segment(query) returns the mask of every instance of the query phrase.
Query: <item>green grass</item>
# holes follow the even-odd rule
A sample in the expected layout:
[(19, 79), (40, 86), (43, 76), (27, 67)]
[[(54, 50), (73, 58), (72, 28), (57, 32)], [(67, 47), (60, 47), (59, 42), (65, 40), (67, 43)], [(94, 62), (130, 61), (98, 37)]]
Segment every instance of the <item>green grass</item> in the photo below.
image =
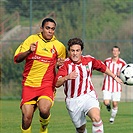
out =
[[(133, 133), (133, 103), (131, 102), (122, 102), (120, 103), (119, 104), (119, 110), (114, 124), (110, 124), (109, 121), (110, 113), (106, 111), (105, 107), (101, 102), (101, 115), (104, 125), (104, 127), (105, 133)], [(7, 132), (14, 133), (20, 133), (21, 117), (21, 111), (19, 108), (19, 102), (21, 101), (16, 101), (12, 100), (14, 101), (0, 101), (1, 102), (0, 111), (0, 125), (1, 133), (9, 133)], [(75, 129), (66, 110), (64, 102), (58, 102), (56, 101), (51, 111), (52, 114), (50, 123), (48, 127), (49, 129), (49, 133), (75, 133)], [(36, 111), (33, 119), (32, 126), (32, 133), (39, 133), (39, 127), (40, 127), (38, 118), (39, 118), (37, 109)], [(91, 133), (91, 124), (92, 124), (89, 118), (87, 118), (87, 127), (88, 133)]]

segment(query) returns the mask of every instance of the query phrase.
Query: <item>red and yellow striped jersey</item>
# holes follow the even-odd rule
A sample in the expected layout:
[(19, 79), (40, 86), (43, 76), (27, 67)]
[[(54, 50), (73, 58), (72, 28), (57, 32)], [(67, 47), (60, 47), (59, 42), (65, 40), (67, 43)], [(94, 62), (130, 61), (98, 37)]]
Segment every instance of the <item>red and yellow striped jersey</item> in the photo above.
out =
[(39, 34), (32, 35), (27, 38), (17, 49), (14, 56), (14, 62), (16, 60), (17, 56), (21, 53), (25, 52), (25, 51), (29, 50), (31, 44), (37, 42), (37, 47), (35, 51), (30, 54), (29, 55), (26, 59), (26, 61), (23, 74), (23, 79), (22, 84), (25, 86), (38, 87), (42, 87), (47, 85), (49, 86), (53, 85), (54, 78), (55, 74), (55, 67), (57, 59), (58, 58), (65, 58), (66, 56), (66, 49), (64, 45), (55, 38), (55, 36), (49, 41), (47, 41), (43, 38), (41, 33), (37, 33)]

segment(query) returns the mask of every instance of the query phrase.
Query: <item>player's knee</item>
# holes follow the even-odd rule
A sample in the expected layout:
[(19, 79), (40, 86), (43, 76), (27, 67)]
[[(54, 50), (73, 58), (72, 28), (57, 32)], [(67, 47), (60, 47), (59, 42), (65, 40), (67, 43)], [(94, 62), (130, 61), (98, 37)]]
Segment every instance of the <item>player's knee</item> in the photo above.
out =
[(111, 103), (107, 100), (105, 100), (103, 101), (104, 105), (107, 105)]
[(43, 109), (40, 110), (40, 115), (41, 117), (46, 119), (47, 118), (48, 118), (50, 114), (50, 110), (48, 109), (43, 108)]
[(117, 108), (118, 107), (118, 103), (117, 102), (113, 102), (113, 108)]
[(99, 115), (96, 116), (92, 118), (92, 122), (99, 122), (101, 119)]
[(23, 121), (30, 123), (32, 120), (32, 115), (30, 114), (23, 114)]

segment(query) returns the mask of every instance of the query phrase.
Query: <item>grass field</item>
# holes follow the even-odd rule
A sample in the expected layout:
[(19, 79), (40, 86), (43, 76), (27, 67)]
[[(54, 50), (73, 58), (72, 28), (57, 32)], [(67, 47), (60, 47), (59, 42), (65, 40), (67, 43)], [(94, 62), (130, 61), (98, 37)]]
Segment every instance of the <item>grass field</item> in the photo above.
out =
[[(110, 113), (106, 111), (106, 110), (103, 104), (101, 104), (101, 114), (104, 125), (104, 127), (105, 133), (133, 133), (133, 103), (131, 102), (123, 102), (119, 103), (119, 110), (114, 124), (110, 124), (109, 121)], [(1, 121), (0, 125), (1, 133), (20, 133), (21, 117), (21, 112), (19, 108), (19, 102), (21, 101), (16, 101), (12, 100), (14, 101), (0, 101), (1, 102), (0, 111), (0, 121)], [(50, 123), (48, 127), (49, 127), (49, 133), (75, 133), (75, 130), (73, 125), (68, 115), (64, 102), (58, 102), (56, 101), (51, 111), (52, 114)], [(32, 124), (32, 133), (39, 133), (39, 126), (40, 128), (38, 117), (39, 119), (38, 112), (36, 110)], [(92, 124), (89, 118), (87, 118), (87, 127), (88, 133), (91, 133), (91, 124)]]

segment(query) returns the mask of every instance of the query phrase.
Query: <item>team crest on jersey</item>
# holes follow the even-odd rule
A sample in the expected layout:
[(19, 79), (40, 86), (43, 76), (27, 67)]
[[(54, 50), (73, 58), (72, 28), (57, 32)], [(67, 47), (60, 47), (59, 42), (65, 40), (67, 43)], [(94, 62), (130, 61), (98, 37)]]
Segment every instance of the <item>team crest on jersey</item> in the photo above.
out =
[(88, 65), (86, 65), (86, 69), (89, 73), (90, 70)]
[(55, 50), (53, 49), (51, 49), (51, 53), (54, 54), (55, 52)]

